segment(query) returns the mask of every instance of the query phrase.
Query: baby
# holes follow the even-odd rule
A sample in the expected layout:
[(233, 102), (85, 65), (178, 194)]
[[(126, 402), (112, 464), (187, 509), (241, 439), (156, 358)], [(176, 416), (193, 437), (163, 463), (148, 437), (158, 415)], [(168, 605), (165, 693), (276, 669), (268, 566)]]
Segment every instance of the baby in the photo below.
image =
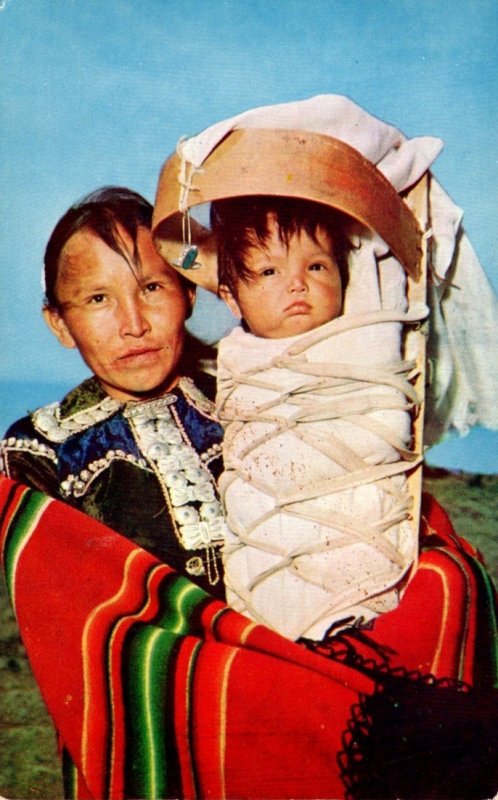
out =
[(211, 225), (217, 236), (219, 293), (234, 314), (243, 320), (246, 329), (257, 336), (273, 339), (291, 336), (309, 331), (341, 315), (348, 270), (348, 251), (352, 247), (344, 232), (345, 218), (340, 213), (320, 204), (309, 201), (288, 198), (254, 197), (219, 201), (211, 205)]
[[(351, 331), (343, 314), (345, 291), (349, 283), (348, 256), (354, 247), (347, 230), (354, 231), (351, 219), (326, 205), (295, 198), (261, 196), (220, 200), (211, 204), (211, 226), (217, 242), (219, 294), (243, 324), (219, 343), (217, 412), (225, 429), (224, 448), (225, 470), (220, 483), (230, 529), (224, 551), (227, 600), (232, 607), (291, 638), (321, 638), (347, 625), (360, 624), (397, 605), (401, 587), (416, 556), (416, 540), (408, 520), (410, 504), (399, 452), (407, 453), (411, 437), (410, 382), (389, 372), (400, 355), (401, 327), (395, 321)], [(404, 310), (406, 301), (403, 284), (399, 303)]]

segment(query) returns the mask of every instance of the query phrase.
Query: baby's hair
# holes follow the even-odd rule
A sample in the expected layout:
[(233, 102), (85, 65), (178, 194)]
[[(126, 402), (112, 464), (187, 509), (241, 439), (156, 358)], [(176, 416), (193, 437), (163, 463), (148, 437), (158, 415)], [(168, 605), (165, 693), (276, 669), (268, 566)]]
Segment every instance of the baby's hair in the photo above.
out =
[(353, 247), (346, 233), (350, 218), (338, 211), (322, 204), (302, 199), (274, 196), (244, 196), (212, 202), (210, 211), (211, 227), (216, 237), (218, 256), (218, 284), (227, 286), (234, 297), (238, 296), (237, 288), (239, 281), (249, 283), (251, 274), (245, 263), (245, 259), (248, 249), (258, 244), (265, 245), (270, 237), (268, 223), (269, 215), (274, 216), (278, 227), (279, 237), (287, 247), (293, 234), (304, 232), (316, 242), (317, 229), (321, 228), (326, 232), (332, 243), (334, 256), (337, 262), (341, 276), (343, 292), (348, 282), (348, 256)]

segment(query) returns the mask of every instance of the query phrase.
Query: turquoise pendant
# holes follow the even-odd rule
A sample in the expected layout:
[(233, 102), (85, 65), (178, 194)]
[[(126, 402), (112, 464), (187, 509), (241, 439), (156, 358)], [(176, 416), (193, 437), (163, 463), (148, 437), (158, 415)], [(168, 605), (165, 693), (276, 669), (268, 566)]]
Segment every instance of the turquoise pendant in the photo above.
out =
[(196, 245), (192, 245), (186, 248), (185, 248), (180, 259), (174, 261), (173, 264), (178, 267), (185, 270), (193, 269), (197, 269), (202, 265), (196, 261), (198, 254), (198, 249)]

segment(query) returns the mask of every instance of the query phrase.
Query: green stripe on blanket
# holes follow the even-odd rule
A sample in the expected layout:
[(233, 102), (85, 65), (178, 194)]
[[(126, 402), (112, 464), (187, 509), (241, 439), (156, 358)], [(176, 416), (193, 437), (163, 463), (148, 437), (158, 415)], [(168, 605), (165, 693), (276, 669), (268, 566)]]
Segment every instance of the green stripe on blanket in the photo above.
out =
[(10, 600), (15, 610), (15, 581), (17, 565), (23, 550), (34, 532), (43, 513), (53, 500), (36, 491), (25, 490), (15, 498), (16, 502), (12, 504), (14, 510), (7, 526), (3, 552), (4, 568)]

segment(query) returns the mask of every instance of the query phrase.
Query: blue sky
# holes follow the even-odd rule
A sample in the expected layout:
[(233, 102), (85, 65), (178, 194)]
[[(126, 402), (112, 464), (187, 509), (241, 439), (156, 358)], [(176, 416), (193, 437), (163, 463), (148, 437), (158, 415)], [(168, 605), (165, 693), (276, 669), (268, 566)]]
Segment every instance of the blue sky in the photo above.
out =
[[(87, 375), (76, 354), (62, 350), (45, 329), (40, 314), (40, 274), (44, 246), (57, 219), (75, 199), (103, 184), (129, 185), (152, 200), (161, 165), (182, 135), (191, 135), (213, 122), (257, 105), (298, 99), (325, 92), (345, 94), (410, 135), (437, 135), (447, 143), (433, 170), (445, 188), (465, 212), (465, 226), (496, 291), (498, 287), (496, 192), (498, 181), (498, 46), (498, 4), (493, 0), (274, 0), (270, 3), (257, 0), (140, 0), (0, 0), (1, 135), (0, 140), (0, 243), (1, 350), (0, 382), (29, 381), (39, 387), (18, 384), (4, 401), (0, 424), (24, 413), (26, 409), (52, 399)], [(434, 452), (444, 465), (498, 472), (498, 435), (480, 431), (462, 440), (439, 446)], [(231, 321), (221, 306), (200, 297), (193, 323), (195, 331), (211, 341), (222, 334)], [(52, 398), (40, 385), (54, 384)]]

